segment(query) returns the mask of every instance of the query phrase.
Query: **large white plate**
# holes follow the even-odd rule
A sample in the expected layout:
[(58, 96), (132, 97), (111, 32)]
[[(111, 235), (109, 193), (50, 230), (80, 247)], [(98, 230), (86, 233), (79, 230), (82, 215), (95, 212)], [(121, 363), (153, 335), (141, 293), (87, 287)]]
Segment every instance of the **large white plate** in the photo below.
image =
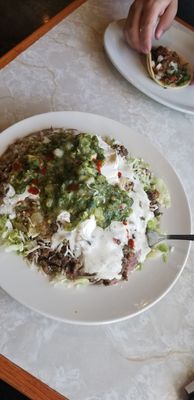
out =
[[(80, 324), (100, 324), (122, 320), (134, 316), (154, 304), (166, 294), (180, 275), (187, 258), (189, 247), (189, 242), (176, 242), (174, 250), (170, 255), (168, 262), (164, 263), (160, 258), (145, 263), (143, 270), (134, 272), (130, 277), (128, 282), (123, 282), (114, 287), (92, 286), (79, 288), (53, 287), (48, 281), (47, 277), (27, 266), (25, 262), (18, 256), (0, 250), (0, 284), (4, 290), (21, 303), (47, 316), (68, 322)], [(156, 174), (165, 180), (170, 190), (172, 198), (172, 207), (163, 214), (162, 225), (168, 233), (190, 233), (191, 227), (191, 221), (189, 208), (186, 196), (180, 181), (173, 169), (158, 151), (152, 146), (148, 140), (134, 131), (132, 127), (128, 127), (109, 119), (97, 115), (75, 112), (51, 112), (26, 119), (10, 127), (0, 135), (0, 148), (2, 153), (9, 144), (17, 138), (44, 128), (55, 127), (75, 128), (100, 135), (108, 135), (118, 139), (127, 146), (131, 154), (142, 157), (149, 163)]]
[[(138, 89), (156, 101), (176, 110), (187, 113), (194, 114), (194, 85), (177, 90), (169, 89), (165, 89), (156, 84), (149, 76), (146, 69), (145, 56), (141, 55), (129, 47), (124, 40), (123, 33), (124, 20), (111, 23), (106, 29), (104, 37), (104, 47), (112, 63), (125, 78)], [(185, 56), (186, 59), (194, 66), (194, 32), (182, 27), (180, 24), (177, 23), (166, 32), (160, 41), (153, 40), (153, 45), (157, 46), (160, 44), (171, 48)]]

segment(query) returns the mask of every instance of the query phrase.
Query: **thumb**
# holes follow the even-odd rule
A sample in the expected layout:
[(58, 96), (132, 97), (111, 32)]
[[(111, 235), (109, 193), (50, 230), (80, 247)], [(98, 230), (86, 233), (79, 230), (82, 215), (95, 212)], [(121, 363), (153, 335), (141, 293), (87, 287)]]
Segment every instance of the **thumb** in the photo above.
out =
[(165, 31), (169, 29), (173, 20), (175, 17), (177, 9), (173, 5), (169, 5), (163, 14), (160, 18), (159, 22), (155, 31), (155, 35), (156, 39), (159, 39)]

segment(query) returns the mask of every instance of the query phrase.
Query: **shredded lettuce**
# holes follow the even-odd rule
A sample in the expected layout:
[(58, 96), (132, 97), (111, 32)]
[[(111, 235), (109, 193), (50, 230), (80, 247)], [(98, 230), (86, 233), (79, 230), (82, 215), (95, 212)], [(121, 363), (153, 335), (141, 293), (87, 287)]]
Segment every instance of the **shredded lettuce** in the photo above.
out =
[(8, 216), (6, 215), (0, 215), (0, 244), (2, 245), (6, 245), (6, 252), (10, 252), (14, 251), (18, 253), (23, 253), (32, 246), (32, 243), (25, 234), (16, 228), (13, 227), (11, 222)]
[(136, 267), (135, 270), (137, 271), (141, 271), (143, 267), (143, 263), (141, 263), (139, 262)]
[(169, 192), (167, 187), (163, 180), (160, 178), (155, 177), (151, 171), (150, 172), (150, 167), (148, 163), (146, 163), (143, 159), (128, 157), (128, 161), (130, 165), (132, 165), (133, 170), (136, 172), (140, 180), (140, 181), (144, 186), (144, 190), (146, 191), (150, 190), (154, 190), (156, 189), (159, 193), (159, 199), (158, 199), (160, 206), (167, 208), (171, 207), (171, 200)]
[(159, 202), (162, 207), (169, 208), (171, 205), (171, 201), (170, 194), (166, 185), (162, 179), (160, 178), (155, 178), (153, 184), (154, 184), (154, 188), (159, 191)]
[(151, 173), (149, 164), (144, 161), (143, 159), (139, 158), (134, 158), (129, 156), (127, 159), (129, 163), (132, 167), (135, 172), (138, 176), (140, 181), (143, 185), (144, 186), (144, 190), (149, 190), (151, 187), (152, 182), (153, 178), (153, 174)]
[(10, 226), (9, 228), (8, 222), (10, 222), (10, 221), (7, 215), (0, 215), (0, 244), (3, 244), (9, 233), (10, 230)]
[(63, 284), (61, 285), (76, 286), (74, 287), (86, 286), (90, 283), (89, 279), (88, 279), (84, 277), (82, 278), (78, 278), (74, 280), (67, 279), (65, 276), (61, 275), (56, 275), (51, 281), (54, 285)]
[(0, 236), (1, 236), (3, 232), (7, 230), (6, 225), (6, 221), (7, 223), (8, 217), (5, 215), (0, 215)]
[(156, 217), (154, 217), (154, 218), (148, 221), (147, 228), (148, 231), (160, 232), (160, 222), (158, 218)]
[(170, 251), (169, 245), (168, 244), (164, 242), (165, 243), (161, 243), (156, 246), (156, 249), (160, 251), (162, 254), (163, 261), (166, 262)]
[(166, 262), (167, 262), (168, 256), (170, 252), (170, 248), (168, 244), (164, 242), (153, 247), (147, 257), (148, 258), (155, 258), (162, 255), (163, 261)]

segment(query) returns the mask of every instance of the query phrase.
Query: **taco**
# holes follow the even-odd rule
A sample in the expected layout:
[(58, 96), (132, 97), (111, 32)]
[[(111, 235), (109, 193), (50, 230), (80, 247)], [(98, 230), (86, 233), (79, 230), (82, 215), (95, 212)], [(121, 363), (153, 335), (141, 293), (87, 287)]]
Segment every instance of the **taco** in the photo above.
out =
[(193, 67), (189, 63), (183, 56), (172, 50), (166, 47), (160, 46), (156, 47), (153, 47), (151, 51), (147, 56), (147, 65), (148, 71), (151, 77), (156, 83), (165, 88), (182, 88), (188, 86), (191, 82), (193, 78)]

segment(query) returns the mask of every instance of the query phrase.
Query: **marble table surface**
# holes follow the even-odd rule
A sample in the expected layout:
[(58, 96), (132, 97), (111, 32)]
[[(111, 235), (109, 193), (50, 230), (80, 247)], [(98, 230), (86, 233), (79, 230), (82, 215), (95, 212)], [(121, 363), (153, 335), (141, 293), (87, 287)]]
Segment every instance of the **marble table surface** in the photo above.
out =
[[(168, 295), (152, 308), (144, 313), (128, 321), (100, 327), (76, 327), (49, 319), (22, 306), (0, 289), (0, 352), (14, 362), (72, 400), (156, 400), (173, 400), (182, 399), (182, 387), (194, 378), (194, 248), (191, 247), (190, 255), (185, 268), (180, 278)], [(109, 22), (126, 16), (130, 0), (89, 0), (77, 10), (29, 48), (0, 72), (0, 131), (25, 117), (44, 112), (58, 110), (77, 110), (97, 113), (114, 119), (133, 127), (138, 132), (146, 136), (166, 157), (178, 172), (190, 201), (192, 216), (194, 216), (194, 116), (179, 113), (157, 103), (145, 96), (121, 77), (108, 60), (103, 49), (103, 33)]]

